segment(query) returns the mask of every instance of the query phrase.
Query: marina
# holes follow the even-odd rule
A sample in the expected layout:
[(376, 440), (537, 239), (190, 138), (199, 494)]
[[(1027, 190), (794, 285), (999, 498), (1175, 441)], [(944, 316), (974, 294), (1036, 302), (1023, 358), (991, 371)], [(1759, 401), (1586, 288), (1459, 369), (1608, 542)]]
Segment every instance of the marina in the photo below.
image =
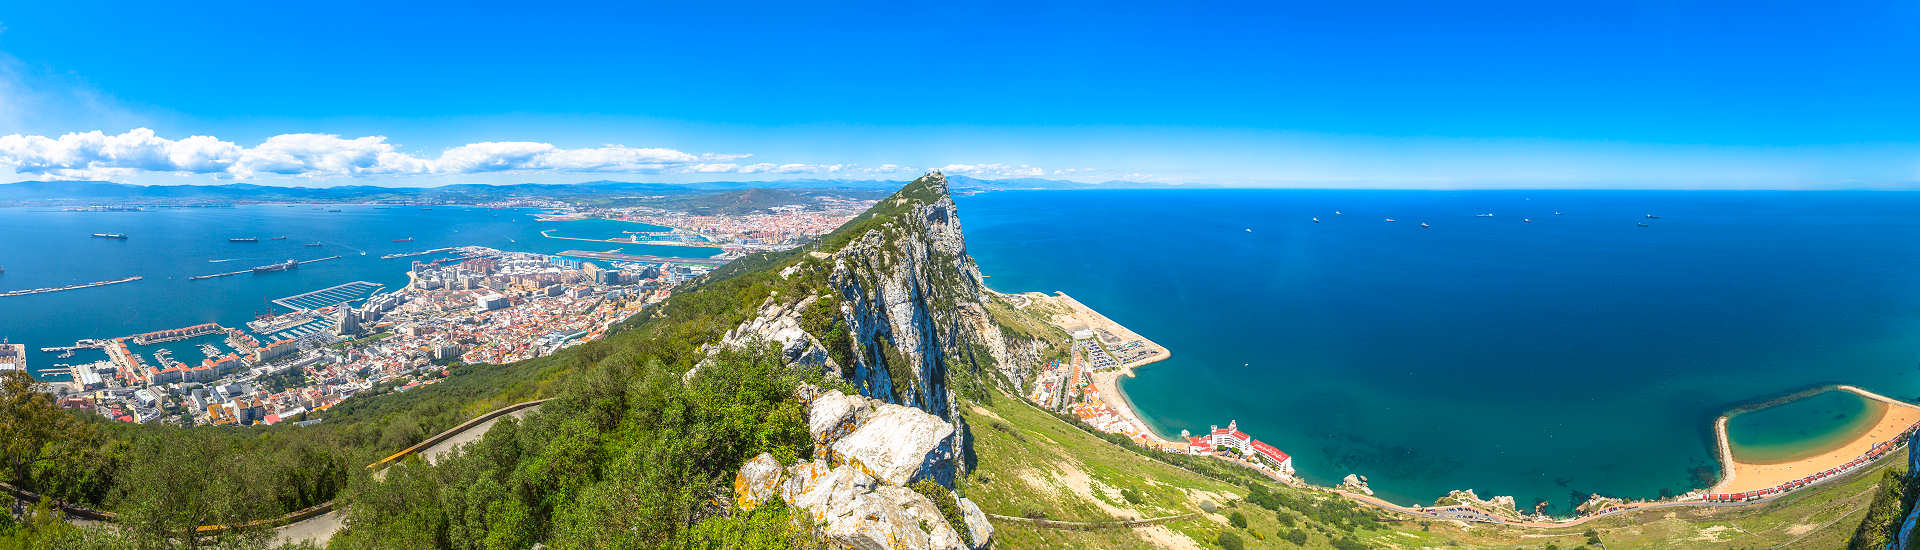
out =
[(355, 281), (317, 290), (272, 300), (275, 305), (298, 311), (311, 311), (366, 298), (384, 285), (363, 281)]

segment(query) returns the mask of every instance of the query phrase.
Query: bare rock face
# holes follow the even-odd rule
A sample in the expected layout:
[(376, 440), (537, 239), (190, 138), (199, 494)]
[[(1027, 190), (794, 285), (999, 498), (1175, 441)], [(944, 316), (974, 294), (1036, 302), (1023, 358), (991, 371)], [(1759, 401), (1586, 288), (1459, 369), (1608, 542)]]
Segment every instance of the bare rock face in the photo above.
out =
[(742, 510), (751, 511), (775, 495), (780, 487), (784, 473), (781, 464), (769, 453), (763, 453), (749, 461), (740, 468), (734, 484), (734, 501)]
[(827, 390), (813, 400), (809, 406), (808, 416), (809, 430), (816, 447), (816, 454), (820, 454), (833, 442), (853, 431), (872, 410), (871, 400)]
[(895, 486), (884, 486), (835, 508), (829, 513), (822, 533), (831, 545), (846, 548), (868, 550), (966, 550), (959, 534), (951, 527), (935, 505), (927, 497), (906, 488)]
[(974, 503), (968, 499), (962, 497), (957, 499), (958, 506), (961, 510), (964, 522), (969, 535), (969, 540), (974, 541), (974, 549), (983, 549), (987, 547), (986, 542), (991, 540), (994, 529), (983, 511)]
[(741, 468), (735, 480), (735, 502), (748, 511), (776, 495), (811, 517), (830, 547), (861, 549), (966, 549), (968, 539), (975, 542), (974, 548), (985, 548), (992, 535), (992, 525), (973, 502), (958, 498), (964, 525), (952, 525), (929, 498), (903, 486), (919, 479), (930, 479), (951, 486), (956, 469), (953, 424), (920, 410), (803, 384), (796, 396), (807, 401), (809, 431), (815, 436), (816, 459), (783, 467), (767, 453), (754, 458)]
[(816, 520), (824, 520), (830, 511), (836, 507), (852, 501), (858, 496), (870, 492), (877, 486), (877, 482), (873, 477), (853, 468), (843, 466), (832, 469), (803, 491), (798, 493), (789, 504), (812, 513)]
[(797, 463), (791, 466), (787, 467), (784, 481), (780, 484), (780, 494), (784, 501), (790, 503), (797, 503), (801, 496), (819, 485), (821, 481), (832, 471), (831, 467), (824, 460), (814, 460)]
[(923, 478), (932, 479), (944, 486), (953, 486), (955, 453), (953, 425), (937, 417), (913, 408), (890, 404), (880, 404), (871, 416), (850, 433), (830, 445), (833, 460), (855, 466), (889, 484), (904, 485)]
[(803, 366), (837, 375), (839, 368), (838, 364), (832, 360), (824, 346), (812, 335), (800, 327), (800, 312), (815, 301), (817, 297), (809, 297), (789, 305), (777, 295), (768, 298), (756, 316), (724, 335), (721, 340), (720, 347), (741, 347), (763, 342), (774, 344), (787, 364)]

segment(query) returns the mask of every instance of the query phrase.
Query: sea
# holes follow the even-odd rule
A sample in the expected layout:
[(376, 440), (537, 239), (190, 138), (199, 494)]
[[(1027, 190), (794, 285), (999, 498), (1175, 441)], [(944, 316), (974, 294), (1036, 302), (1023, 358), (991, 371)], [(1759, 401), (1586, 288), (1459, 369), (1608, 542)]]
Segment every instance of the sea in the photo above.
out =
[[(1911, 192), (1185, 190), (998, 191), (957, 198), (970, 251), (996, 291), (1062, 291), (1173, 351), (1171, 359), (1143, 367), (1121, 385), (1137, 412), (1166, 437), (1236, 421), (1242, 430), (1289, 453), (1305, 480), (1326, 486), (1357, 473), (1382, 497), (1403, 504), (1428, 504), (1454, 490), (1515, 497), (1521, 507), (1565, 515), (1592, 493), (1646, 499), (1710, 486), (1719, 476), (1712, 421), (1729, 410), (1830, 384), (1850, 384), (1901, 400), (1920, 400), (1920, 193)], [(1751, 412), (1736, 423), (1736, 445), (1794, 457), (1854, 429), (1873, 409), (1830, 391), (1809, 402)]]
[[(152, 208), (135, 212), (71, 212), (55, 207), (0, 207), (0, 291), (50, 287), (139, 276), (142, 280), (114, 285), (32, 295), (0, 297), (0, 338), (28, 346), (29, 366), (42, 380), (68, 380), (61, 365), (87, 363), (106, 359), (99, 350), (81, 350), (68, 357), (39, 351), (44, 347), (68, 346), (83, 338), (103, 339), (211, 322), (241, 329), (258, 315), (291, 311), (271, 301), (355, 281), (372, 282), (358, 296), (404, 287), (411, 262), (451, 257), (452, 252), (382, 260), (387, 255), (472, 245), (512, 251), (554, 254), (570, 249), (700, 259), (718, 254), (720, 249), (564, 240), (542, 237), (544, 229), (556, 236), (602, 239), (626, 237), (629, 232), (667, 231), (666, 227), (609, 220), (537, 221), (538, 210), (441, 206), (311, 205), (253, 205), (217, 208)], [(219, 334), (152, 346), (129, 346), (153, 365), (151, 354), (166, 348), (175, 360), (197, 365), (203, 357), (201, 344), (213, 345), (217, 354), (230, 351)], [(332, 256), (339, 259), (302, 264), (293, 270), (193, 280), (193, 276), (236, 271), (290, 260), (308, 260)], [(91, 237), (95, 233), (122, 233), (125, 240)], [(229, 242), (229, 238), (258, 238), (257, 242)]]

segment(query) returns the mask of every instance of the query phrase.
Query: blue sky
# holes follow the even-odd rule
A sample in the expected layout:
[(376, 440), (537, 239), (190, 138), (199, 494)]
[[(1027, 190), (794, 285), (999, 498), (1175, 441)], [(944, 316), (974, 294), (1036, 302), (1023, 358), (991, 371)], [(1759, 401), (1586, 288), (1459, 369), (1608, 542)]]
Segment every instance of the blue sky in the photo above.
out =
[(296, 6), (254, 2), (193, 4), (59, 2), (18, 4), (0, 17), (0, 178), (97, 177), (140, 183), (220, 183), (432, 185), (461, 182), (687, 181), (700, 179), (903, 178), (929, 168), (996, 177), (1307, 187), (1624, 187), (1739, 188), (1914, 187), (1920, 178), (1920, 9), (1913, 2), (1796, 4), (1788, 3), (1331, 3), (1327, 5), (995, 4), (958, 5), (704, 3), (700, 6), (561, 3), (397, 7), (375, 2)]

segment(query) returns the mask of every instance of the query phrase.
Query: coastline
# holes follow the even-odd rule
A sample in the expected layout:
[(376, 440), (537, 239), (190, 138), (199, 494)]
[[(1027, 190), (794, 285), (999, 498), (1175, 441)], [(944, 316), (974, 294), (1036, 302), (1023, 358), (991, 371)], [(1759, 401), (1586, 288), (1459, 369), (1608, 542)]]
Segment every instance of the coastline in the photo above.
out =
[[(1874, 464), (1887, 455), (1882, 448), (1896, 448), (1909, 429), (1920, 424), (1920, 407), (1850, 385), (1835, 385), (1809, 389), (1728, 410), (1713, 422), (1722, 477), (1707, 489), (1697, 489), (1673, 499), (1631, 500), (1593, 495), (1596, 508), (1565, 519), (1511, 510), (1496, 515), (1498, 524), (1537, 528), (1565, 527), (1627, 511), (1652, 507), (1727, 504), (1726, 493), (1775, 489), (1753, 499), (1756, 504), (1801, 487), (1840, 478)], [(1886, 408), (1871, 428), (1841, 445), (1804, 459), (1775, 463), (1743, 463), (1735, 459), (1727, 433), (1729, 419), (1733, 415), (1791, 401), (1826, 391), (1846, 391), (1874, 401)], [(1119, 383), (1121, 376), (1134, 377), (1137, 368), (1171, 358), (1171, 351), (1108, 318), (1065, 293), (1056, 291), (1053, 295), (1036, 292), (994, 294), (1019, 300), (1018, 309), (1041, 303), (1053, 310), (1045, 321), (1070, 333), (1093, 329), (1102, 345), (1137, 340), (1152, 346), (1151, 353), (1120, 363), (1116, 367), (1087, 374), (1097, 402), (1112, 413), (1139, 444), (1169, 450), (1184, 450), (1187, 442), (1166, 436), (1146, 422)], [(1402, 506), (1380, 498), (1336, 489), (1329, 490), (1358, 502), (1423, 517), (1431, 515), (1424, 505)], [(1110, 425), (1099, 431), (1114, 431)]]
[(1765, 490), (1825, 472), (1849, 467), (1850, 463), (1880, 445), (1896, 441), (1912, 426), (1920, 422), (1920, 407), (1849, 385), (1835, 385), (1827, 390), (1849, 392), (1874, 401), (1884, 408), (1872, 427), (1842, 444), (1801, 459), (1769, 463), (1741, 461), (1733, 455), (1728, 430), (1730, 417), (1746, 409), (1740, 409), (1716, 418), (1714, 426), (1722, 476), (1708, 491), (1715, 494), (1726, 494)]
[[(1100, 335), (1116, 338), (1122, 341), (1141, 341), (1153, 351), (1146, 356), (1123, 362), (1114, 369), (1096, 372), (1089, 375), (1095, 389), (1103, 397), (1101, 401), (1116, 413), (1133, 432), (1147, 435), (1155, 446), (1184, 448), (1186, 443), (1160, 433), (1140, 416), (1135, 406), (1119, 386), (1118, 380), (1121, 376), (1134, 377), (1134, 369), (1171, 358), (1172, 354), (1169, 349), (1114, 321), (1063, 292), (1056, 291), (1053, 295), (1037, 292), (1015, 293), (995, 293), (1005, 296), (1017, 296), (1034, 303), (1049, 304), (1066, 309), (1066, 313), (1053, 315), (1048, 322), (1070, 333), (1079, 330), (1091, 330)], [(1114, 344), (1099, 336), (1095, 336), (1105, 344)]]

